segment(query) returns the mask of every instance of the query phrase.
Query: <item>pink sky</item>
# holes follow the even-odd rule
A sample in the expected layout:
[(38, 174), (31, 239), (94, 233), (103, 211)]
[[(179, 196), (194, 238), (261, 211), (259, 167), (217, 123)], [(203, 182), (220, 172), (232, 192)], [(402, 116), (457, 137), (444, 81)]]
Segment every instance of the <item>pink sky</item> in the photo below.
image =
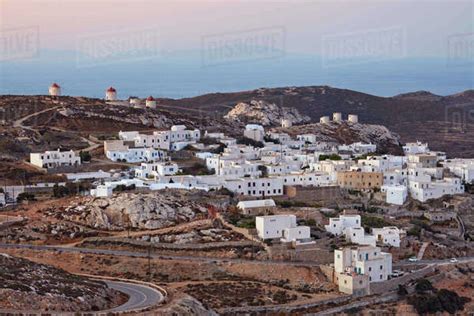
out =
[(231, 0), (211, 1), (169, 1), (109, 0), (88, 1), (76, 0), (0, 0), (1, 28), (6, 29), (28, 26), (39, 26), (41, 48), (62, 49), (75, 49), (77, 37), (119, 31), (131, 31), (147, 28), (158, 29), (164, 42), (172, 49), (188, 49), (199, 48), (202, 36), (274, 26), (283, 26), (287, 32), (287, 51), (319, 53), (322, 36), (362, 30), (400, 26), (407, 30), (409, 53), (415, 56), (437, 55), (440, 51), (444, 54), (447, 36), (458, 33), (473, 33), (473, 1), (329, 1), (306, 1), (292, 0), (275, 2), (265, 1), (235, 1)]

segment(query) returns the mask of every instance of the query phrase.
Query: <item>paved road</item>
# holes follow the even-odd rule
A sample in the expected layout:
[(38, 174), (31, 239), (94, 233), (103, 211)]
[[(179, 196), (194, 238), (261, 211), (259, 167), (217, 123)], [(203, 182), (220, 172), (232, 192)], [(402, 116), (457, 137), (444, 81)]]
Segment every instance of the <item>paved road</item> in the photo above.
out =
[(440, 266), (454, 264), (472, 262), (474, 261), (474, 257), (464, 257), (460, 258), (457, 258), (457, 262), (454, 263), (450, 262), (450, 259), (427, 260), (421, 260), (414, 262), (410, 262), (407, 260), (398, 262), (393, 264), (393, 267), (396, 268), (408, 266), (432, 265)]
[[(42, 251), (60, 251), (70, 253), (84, 253), (119, 256), (148, 258), (148, 252), (141, 252), (120, 250), (89, 248), (84, 248), (64, 246), (43, 246), (28, 244), (10, 244), (0, 243), (0, 248), (27, 249)], [(319, 263), (290, 261), (268, 260), (262, 261), (258, 260), (242, 259), (222, 258), (191, 256), (176, 256), (156, 254), (152, 252), (151, 254), (151, 258), (159, 259), (180, 260), (211, 263), (217, 262), (222, 263), (230, 262), (235, 263), (247, 263), (263, 265), (281, 265), (304, 266), (320, 266)]]
[[(148, 258), (148, 252), (142, 252), (121, 250), (73, 247), (63, 246), (43, 246), (28, 244), (16, 244), (0, 243), (0, 248), (8, 248), (25, 249), (40, 250), (61, 251), (69, 253), (85, 253), (133, 257), (137, 257)], [(267, 260), (263, 261), (259, 260), (241, 259), (223, 258), (188, 256), (176, 256), (156, 254), (156, 253), (151, 252), (151, 258), (175, 260), (184, 260), (210, 263), (215, 262), (224, 263), (228, 262), (237, 263), (247, 263), (263, 265), (280, 265), (303, 266), (320, 266), (320, 263), (293, 261)], [(449, 259), (442, 259), (440, 260), (420, 260), (416, 262), (402, 261), (393, 264), (394, 268), (409, 266), (436, 265), (447, 265), (452, 264)], [(462, 258), (457, 258), (458, 262), (456, 263), (464, 263), (474, 261), (474, 257), (464, 257)]]
[[(126, 294), (129, 296), (129, 300), (125, 303), (112, 309), (100, 311), (88, 312), (79, 312), (79, 314), (96, 315), (105, 315), (109, 313), (126, 312), (138, 312), (161, 303), (164, 299), (163, 294), (156, 289), (143, 285), (132, 283), (112, 281), (97, 279), (105, 283), (111, 288)], [(27, 314), (36, 315), (43, 315), (46, 311), (30, 310), (24, 310), (20, 311), (18, 310), (0, 309), (0, 315), (8, 315)], [(59, 311), (51, 312), (51, 310), (48, 314), (52, 313), (53, 315), (64, 316), (73, 316), (78, 314), (73, 312), (63, 312)]]
[(163, 301), (164, 297), (161, 292), (148, 286), (137, 284), (123, 282), (107, 281), (102, 281), (104, 282), (111, 288), (124, 293), (129, 296), (129, 300), (122, 305), (109, 310), (102, 312), (125, 312), (136, 311), (140, 310), (157, 305)]

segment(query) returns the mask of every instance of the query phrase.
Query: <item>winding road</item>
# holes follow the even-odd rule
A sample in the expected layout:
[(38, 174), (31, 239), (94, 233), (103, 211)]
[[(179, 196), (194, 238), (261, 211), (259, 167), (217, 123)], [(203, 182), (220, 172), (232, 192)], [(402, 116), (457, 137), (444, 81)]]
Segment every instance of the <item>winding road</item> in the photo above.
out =
[[(149, 286), (130, 282), (106, 280), (102, 279), (110, 287), (129, 295), (129, 300), (124, 304), (104, 312), (130, 312), (142, 310), (156, 305), (164, 301), (165, 296), (158, 290)], [(43, 246), (28, 244), (16, 244), (0, 243), (0, 248), (9, 249), (29, 249), (41, 251), (57, 251), (69, 253), (82, 253), (101, 254), (132, 257), (140, 257), (145, 258), (149, 256), (147, 252), (141, 252), (120, 250), (104, 249), (83, 248), (56, 246)], [(224, 263), (228, 262), (237, 263), (249, 263), (263, 265), (281, 265), (304, 266), (320, 266), (320, 264), (308, 262), (282, 261), (270, 260), (265, 261), (242, 259), (229, 259), (205, 257), (187, 256), (176, 256), (153, 254), (149, 255), (153, 258), (179, 260), (196, 261), (210, 263)], [(464, 257), (462, 258), (457, 258), (457, 262), (451, 262), (450, 259), (432, 260), (420, 260), (416, 262), (403, 261), (393, 264), (394, 268), (426, 266), (437, 266), (452, 265), (460, 263), (474, 262), (474, 257)]]
[[(151, 308), (163, 302), (165, 297), (161, 292), (156, 289), (145, 285), (121, 281), (114, 281), (98, 279), (106, 284), (110, 288), (121, 292), (129, 296), (128, 301), (121, 305), (111, 309), (101, 311), (83, 312), (79, 312), (80, 314), (91, 315), (101, 315), (115, 313), (139, 313), (149, 308)], [(43, 315), (46, 311), (36, 310), (20, 310), (0, 309), (0, 315), (16, 315), (20, 314)], [(68, 316), (76, 315), (78, 313), (55, 311), (51, 313), (54, 315)]]
[[(58, 251), (68, 253), (86, 253), (104, 255), (148, 258), (148, 256), (154, 259), (183, 260), (210, 263), (246, 263), (264, 265), (276, 265), (309, 266), (319, 266), (322, 264), (302, 261), (265, 260), (257, 260), (234, 258), (206, 257), (192, 256), (167, 255), (152, 253), (150, 255), (146, 252), (122, 250), (106, 249), (91, 248), (71, 247), (70, 245), (62, 246), (39, 245), (27, 244), (18, 244), (0, 243), (0, 248), (21, 249), (28, 249), (40, 251)], [(428, 260), (420, 260), (415, 262), (411, 262), (407, 260), (398, 262), (393, 264), (394, 269), (407, 266), (441, 265), (471, 262), (474, 261), (474, 256), (472, 257), (467, 257), (457, 258), (457, 263), (451, 263), (450, 259)]]
[(129, 300), (125, 303), (119, 306), (109, 310), (108, 310), (102, 312), (125, 312), (140, 311), (150, 307), (152, 307), (160, 303), (165, 299), (162, 293), (155, 289), (145, 285), (130, 283), (126, 282), (108, 281), (103, 281), (111, 288), (126, 294), (129, 296)]

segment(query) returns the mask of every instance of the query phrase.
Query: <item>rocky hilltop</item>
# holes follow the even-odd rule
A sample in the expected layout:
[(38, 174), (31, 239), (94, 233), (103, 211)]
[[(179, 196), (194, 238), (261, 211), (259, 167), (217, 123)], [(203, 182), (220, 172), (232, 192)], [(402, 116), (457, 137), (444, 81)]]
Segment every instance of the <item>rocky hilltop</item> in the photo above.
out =
[[(116, 194), (109, 198), (103, 198), (99, 199), (91, 197), (86, 197), (74, 202), (64, 210), (58, 211), (58, 215), (64, 219), (83, 224), (91, 227), (110, 230), (121, 230), (129, 228), (144, 229), (156, 229), (174, 225), (179, 223), (188, 222), (201, 217), (207, 216), (207, 211), (206, 202), (210, 196), (200, 192), (181, 190), (163, 190), (158, 193), (136, 194), (138, 193), (124, 193)], [(227, 203), (227, 198), (223, 197), (215, 196), (217, 203)]]
[(280, 107), (274, 103), (267, 102), (262, 100), (253, 100), (248, 103), (242, 102), (239, 103), (223, 117), (228, 120), (246, 123), (258, 123), (264, 126), (273, 126), (281, 124), (281, 119), (286, 119), (290, 121), (294, 124), (301, 124), (309, 122), (311, 119), (307, 116), (301, 115), (297, 109), (286, 107)]
[[(123, 106), (119, 106), (115, 108), (107, 108), (105, 112), (103, 108), (93, 108), (85, 106), (77, 106), (73, 108), (65, 107), (59, 111), (59, 114), (70, 119), (83, 119), (87, 118), (89, 119), (114, 121), (132, 125), (137, 125), (148, 126), (159, 129), (168, 128), (172, 125), (171, 120), (166, 116), (152, 110), (132, 109)], [(130, 115), (131, 111), (135, 115)]]
[(368, 124), (352, 123), (345, 121), (340, 123), (332, 122), (323, 124), (319, 123), (294, 126), (290, 128), (275, 128), (274, 131), (282, 131), (294, 136), (307, 133), (315, 134), (318, 141), (339, 144), (350, 144), (355, 142), (359, 142), (376, 144), (379, 152), (383, 153), (402, 154), (402, 150), (400, 144), (400, 139), (399, 135), (388, 130), (385, 126)]
[(34, 263), (28, 260), (0, 253), (0, 309), (19, 311), (24, 310), (42, 310), (71, 312), (84, 311), (94, 311), (105, 310), (123, 303), (126, 298), (120, 293), (107, 287), (105, 283), (70, 274), (64, 271), (47, 265)]
[[(0, 120), (0, 156), (12, 153), (8, 158), (24, 157), (31, 151), (40, 151), (53, 148), (65, 144), (74, 149), (85, 148), (84, 138), (91, 134), (97, 137), (115, 135), (118, 130), (143, 130), (167, 128), (174, 124), (182, 124), (203, 130), (224, 132), (231, 136), (241, 135), (243, 125), (249, 122), (258, 122), (268, 127), (278, 127), (282, 118), (288, 118), (296, 124), (317, 123), (321, 116), (330, 115), (334, 112), (341, 112), (344, 118), (349, 114), (358, 114), (360, 123), (385, 126), (390, 130), (400, 135), (400, 139), (403, 143), (417, 140), (429, 142), (431, 149), (445, 151), (453, 156), (462, 157), (474, 157), (474, 89), (447, 96), (439, 96), (426, 91), (411, 92), (391, 97), (381, 97), (355, 91), (324, 86), (309, 86), (304, 87), (262, 88), (254, 90), (228, 93), (216, 93), (181, 99), (157, 98), (157, 110), (137, 109), (122, 105), (106, 104), (103, 100), (91, 98), (62, 96), (57, 102), (46, 96), (0, 96), (0, 116), (7, 119)], [(21, 123), (17, 121), (33, 113), (37, 113)]]
[(409, 93), (392, 97), (381, 97), (346, 89), (342, 89), (326, 86), (308, 86), (301, 87), (264, 88), (248, 91), (225, 93), (215, 93), (189, 98), (174, 100), (167, 100), (168, 104), (182, 108), (186, 107), (192, 109), (215, 114), (220, 112), (223, 117), (228, 113), (229, 106), (233, 107), (240, 103), (248, 103), (253, 100), (273, 103), (280, 107), (297, 109), (301, 115), (310, 117), (312, 123), (318, 123), (321, 116), (330, 115), (334, 112), (341, 112), (344, 118), (349, 114), (358, 114), (360, 123), (382, 125), (400, 135), (402, 143), (419, 140), (429, 142), (432, 149), (446, 151), (453, 156), (464, 157), (474, 157), (474, 119), (472, 115), (474, 111), (474, 89), (447, 96), (438, 96), (425, 91)]

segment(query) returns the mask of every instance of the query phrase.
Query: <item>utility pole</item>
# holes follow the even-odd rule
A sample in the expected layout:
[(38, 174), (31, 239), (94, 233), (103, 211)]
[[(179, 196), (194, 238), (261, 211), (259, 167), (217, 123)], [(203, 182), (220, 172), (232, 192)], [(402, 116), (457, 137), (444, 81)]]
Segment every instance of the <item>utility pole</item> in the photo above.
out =
[(151, 241), (148, 247), (148, 281), (151, 282)]

